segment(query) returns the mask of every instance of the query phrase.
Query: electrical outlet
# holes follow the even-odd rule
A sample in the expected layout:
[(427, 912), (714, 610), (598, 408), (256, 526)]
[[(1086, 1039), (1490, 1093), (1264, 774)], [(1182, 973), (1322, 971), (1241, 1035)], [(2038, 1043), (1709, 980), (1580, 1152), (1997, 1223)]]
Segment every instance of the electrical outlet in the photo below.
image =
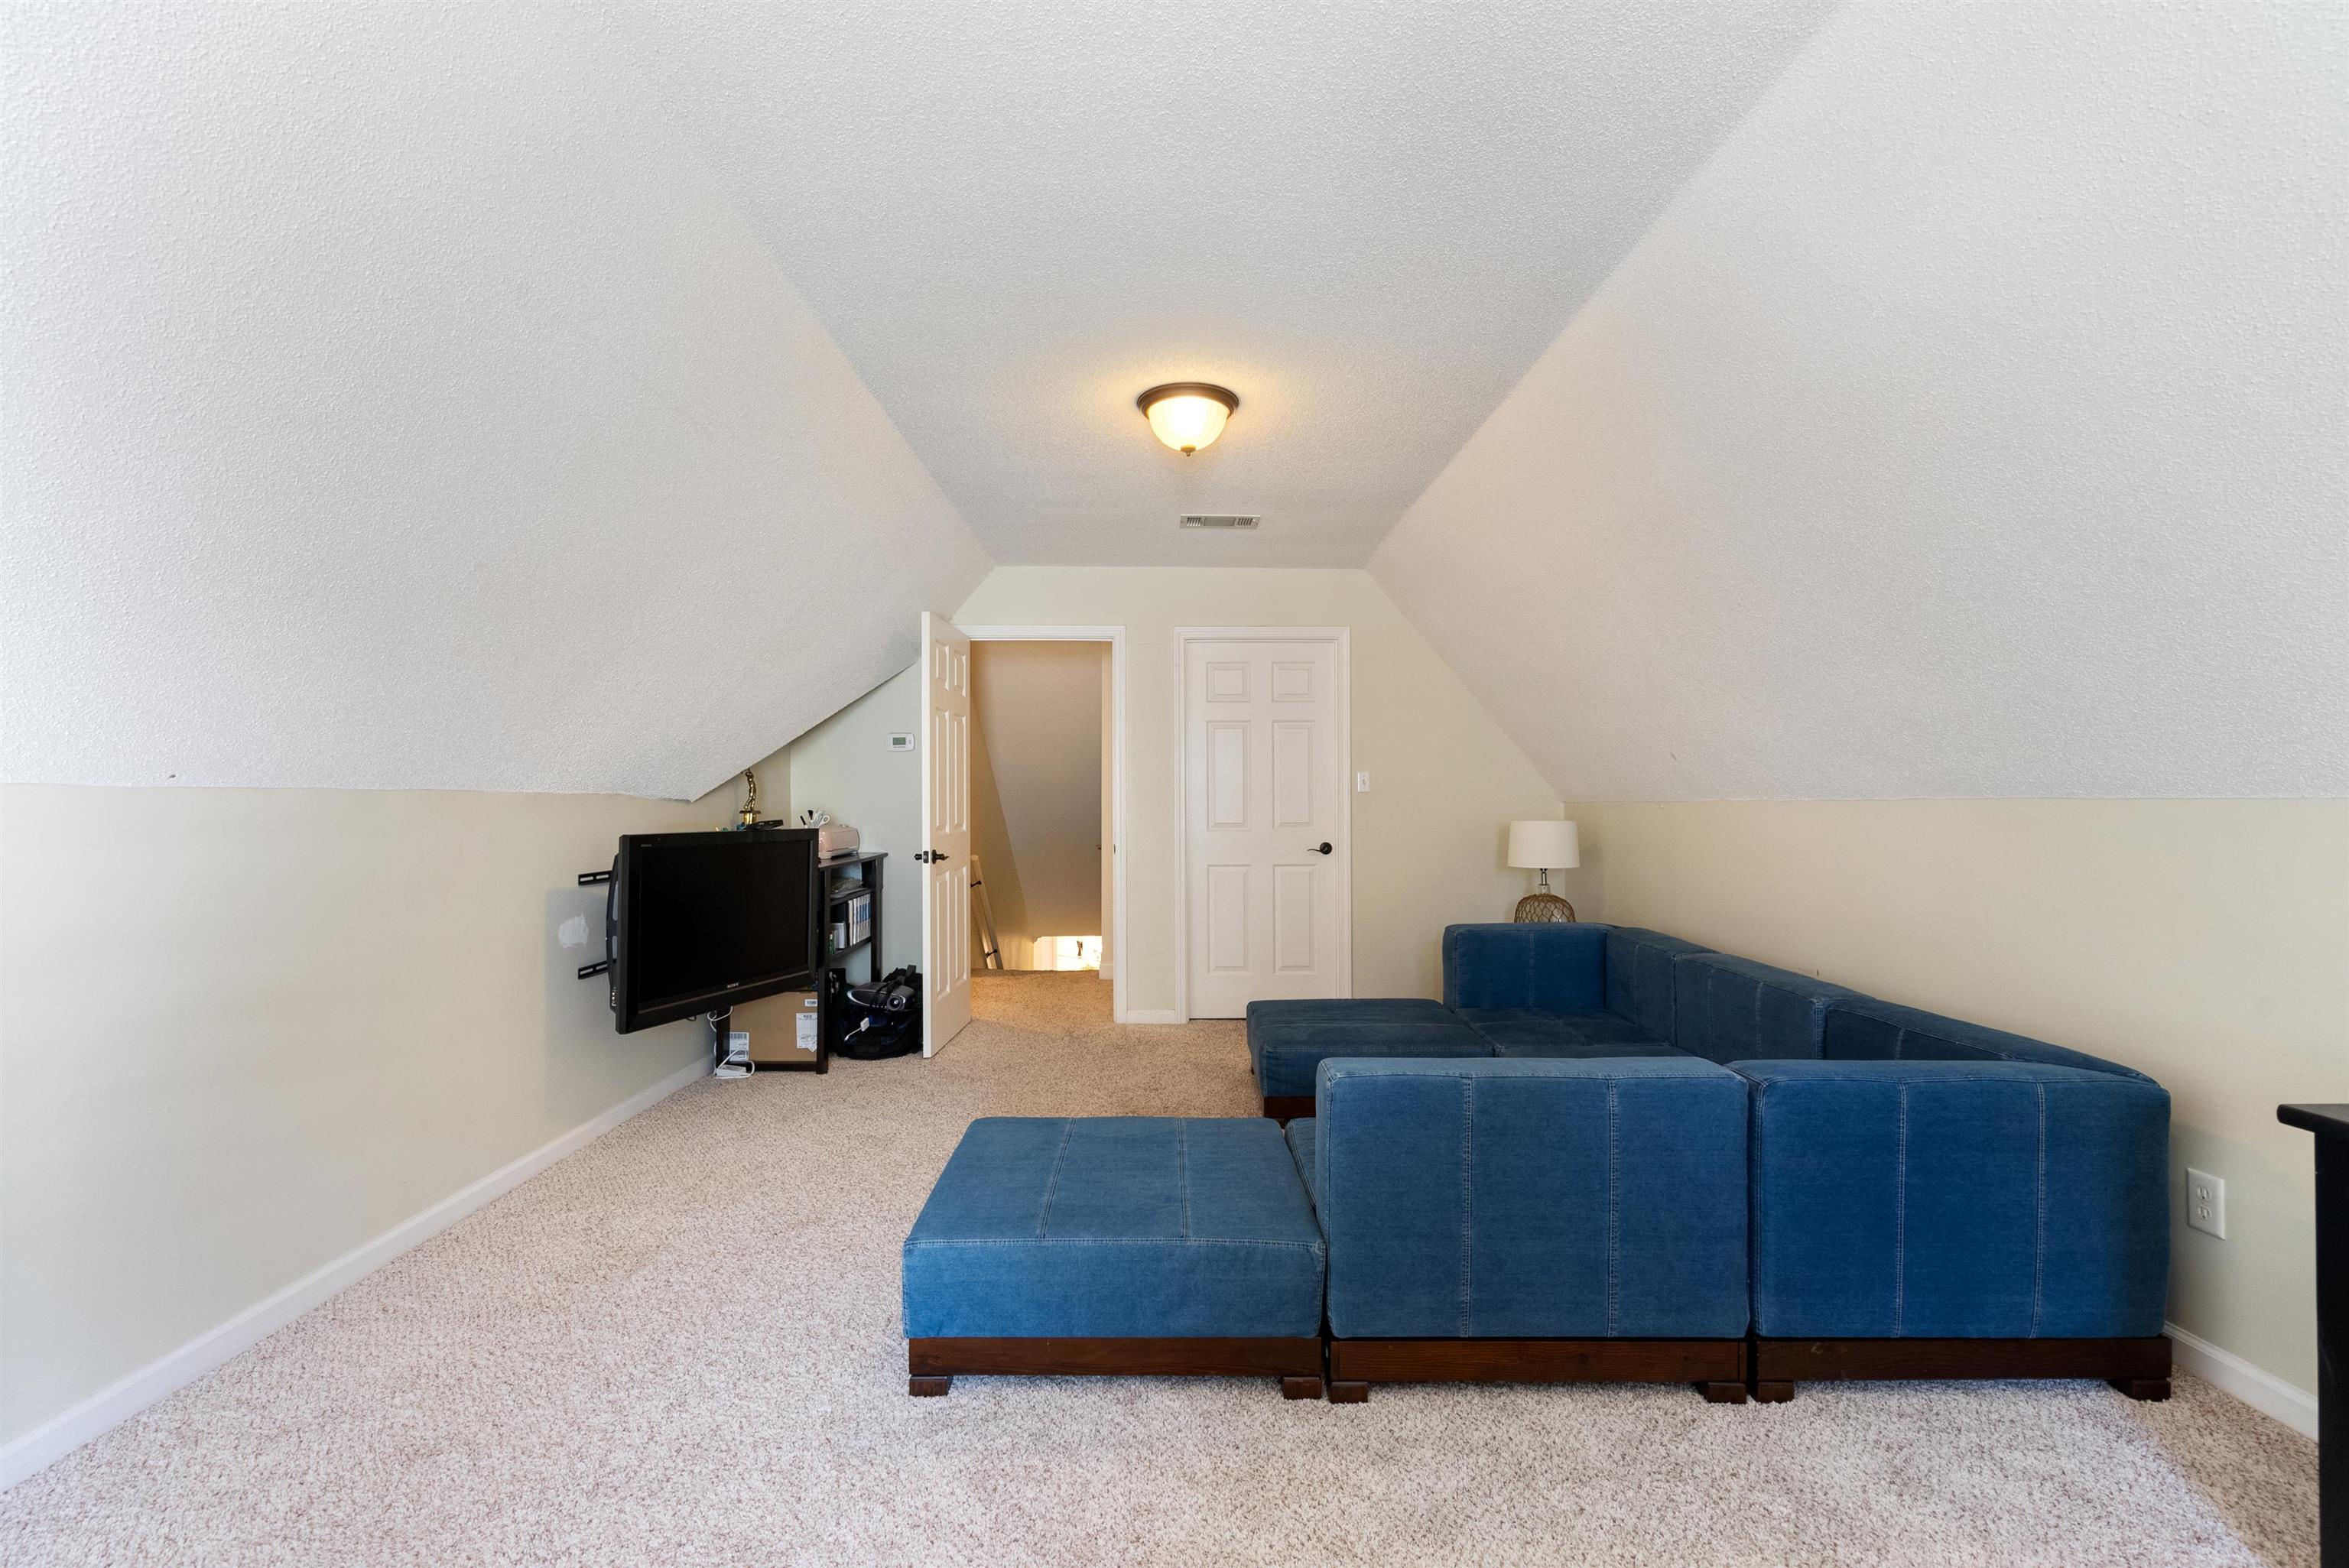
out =
[(2222, 1240), (2226, 1237), (2226, 1192), (2224, 1180), (2189, 1167), (2186, 1173), (2187, 1222), (2190, 1228), (2205, 1232)]
[(1357, 772), (1355, 784), (1356, 793), (1367, 793), (1371, 789), (1371, 774), (1366, 770)]

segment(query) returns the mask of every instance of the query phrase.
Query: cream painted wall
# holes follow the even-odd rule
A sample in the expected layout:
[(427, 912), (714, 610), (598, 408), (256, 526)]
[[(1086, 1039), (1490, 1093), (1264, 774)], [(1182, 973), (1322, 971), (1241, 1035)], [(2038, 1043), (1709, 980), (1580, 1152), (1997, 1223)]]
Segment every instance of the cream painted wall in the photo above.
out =
[(1372, 773), (1371, 793), (1352, 795), (1355, 994), (1436, 995), (1440, 992), (1438, 938), (1445, 923), (1504, 918), (1527, 882), (1501, 864), (1505, 823), (1515, 817), (1556, 815), (1558, 799), (1366, 572), (1357, 569), (1071, 568), (998, 567), (955, 614), (961, 624), (1123, 624), (1126, 629), (1126, 826), (1127, 921), (1120, 952), (1130, 1011), (1158, 1014), (1174, 1006), (1176, 746), (1179, 720), (1170, 633), (1177, 626), (1343, 625), (1351, 629), (1351, 768)]
[(794, 810), (819, 810), (860, 830), (860, 848), (889, 854), (885, 872), (882, 965), (885, 970), (921, 962), (920, 869), (910, 857), (920, 848), (919, 753), (889, 751), (888, 734), (919, 730), (921, 692), (917, 665), (899, 673), (796, 739), (788, 749), (790, 796)]
[[(1580, 822), (1585, 865), (1562, 883), (1586, 917), (1646, 925), (1880, 995), (2101, 1055), (2155, 1076), (2173, 1095), (2173, 1322), (2305, 1391), (2315, 1387), (2311, 1140), (2274, 1121), (2281, 1101), (2349, 1101), (2349, 800), (1946, 800), (1582, 803), (1568, 810)], [(2182, 1226), (2182, 1168), (2189, 1162), (2227, 1181), (2229, 1236), (2222, 1242)]]
[(618, 833), (719, 826), (735, 802), (730, 790), (692, 805), (599, 796), (12, 785), (0, 788), (0, 1441), (16, 1438), (473, 1182), (692, 1065), (705, 1048), (698, 1025), (616, 1035), (602, 983), (577, 981), (574, 967), (601, 955), (602, 891), (577, 887), (574, 873), (607, 865)]
[[(974, 738), (974, 840), (990, 891), (1009, 872), (1018, 898), (997, 901), (998, 925), (1006, 941), (1007, 963), (1032, 966), (1031, 945), (1040, 935), (1101, 935), (1105, 841), (1102, 810), (1103, 687), (1108, 678), (1109, 645), (1103, 642), (975, 642), (972, 652)], [(996, 824), (978, 798), (982, 782), (992, 790)], [(975, 764), (983, 746), (988, 763), (984, 775)]]
[[(1027, 918), (1026, 903), (983, 725), (973, 725), (969, 740), (972, 794), (972, 851), (979, 870), (999, 948), (999, 962), (1007, 968), (1027, 967), (1031, 958), (1032, 929)], [(985, 968), (985, 936), (975, 911), (972, 923), (973, 970)]]

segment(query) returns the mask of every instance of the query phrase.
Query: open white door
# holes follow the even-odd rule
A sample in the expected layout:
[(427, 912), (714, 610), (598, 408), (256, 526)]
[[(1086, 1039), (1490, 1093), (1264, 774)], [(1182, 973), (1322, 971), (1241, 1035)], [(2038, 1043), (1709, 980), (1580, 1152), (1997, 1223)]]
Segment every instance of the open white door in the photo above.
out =
[(970, 640), (940, 617), (923, 612), (924, 694), (922, 778), (923, 944), (922, 971), (926, 980), (923, 1023), (923, 1055), (929, 1057), (971, 1020), (970, 928)]

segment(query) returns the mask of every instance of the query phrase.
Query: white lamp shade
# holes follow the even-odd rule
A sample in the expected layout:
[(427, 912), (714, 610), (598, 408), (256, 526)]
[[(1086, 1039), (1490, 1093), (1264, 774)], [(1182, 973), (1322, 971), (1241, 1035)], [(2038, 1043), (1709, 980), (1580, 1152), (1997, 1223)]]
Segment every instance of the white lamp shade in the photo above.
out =
[(1567, 869), (1579, 866), (1578, 831), (1575, 820), (1513, 820), (1509, 830), (1507, 862), (1512, 868), (1537, 869)]
[(1221, 403), (1203, 396), (1185, 395), (1165, 397), (1151, 405), (1146, 416), (1153, 432), (1166, 447), (1187, 455), (1214, 443), (1223, 432), (1230, 411)]

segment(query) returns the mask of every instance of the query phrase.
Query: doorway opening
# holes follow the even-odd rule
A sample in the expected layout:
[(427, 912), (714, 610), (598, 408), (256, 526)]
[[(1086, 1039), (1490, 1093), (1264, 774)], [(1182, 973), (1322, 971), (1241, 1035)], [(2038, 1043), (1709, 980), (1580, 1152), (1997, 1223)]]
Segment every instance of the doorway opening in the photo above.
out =
[(969, 775), (972, 865), (971, 969), (977, 972), (1092, 971), (1113, 986), (1115, 1016), (1123, 1016), (1117, 961), (1122, 886), (1117, 850), (1122, 630), (1111, 628), (965, 628), (971, 640)]

